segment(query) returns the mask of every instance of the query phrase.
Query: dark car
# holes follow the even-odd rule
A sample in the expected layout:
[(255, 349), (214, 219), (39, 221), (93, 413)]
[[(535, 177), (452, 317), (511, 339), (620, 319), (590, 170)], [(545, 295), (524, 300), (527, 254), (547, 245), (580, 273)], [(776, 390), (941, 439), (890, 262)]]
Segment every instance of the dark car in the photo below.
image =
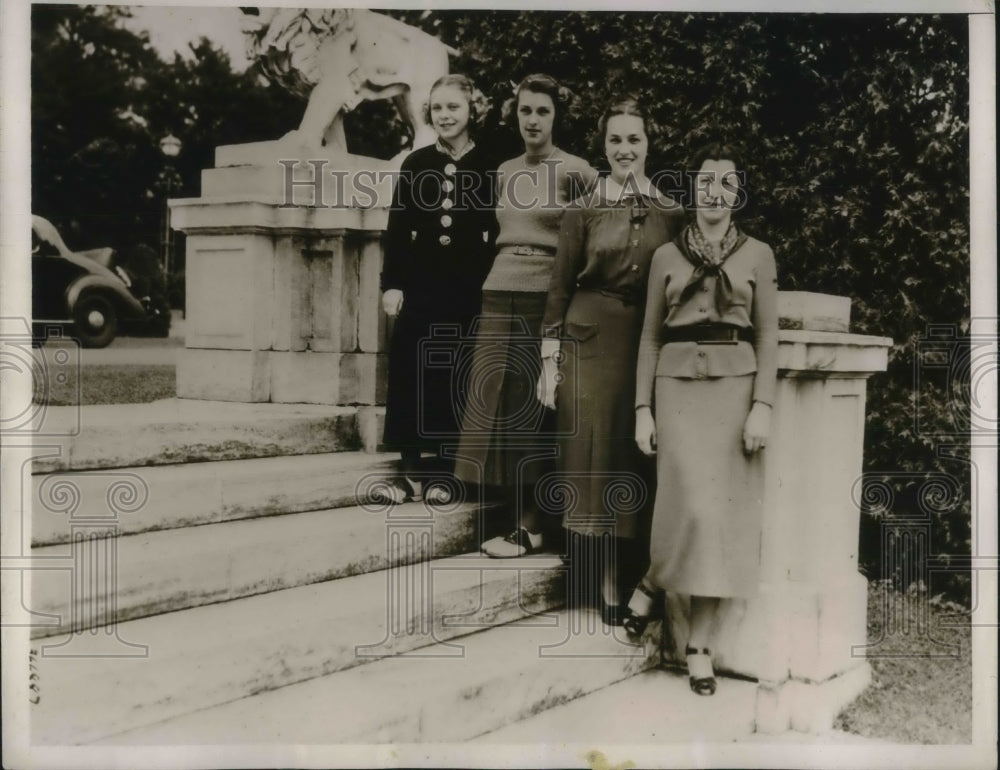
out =
[(34, 325), (67, 325), (83, 347), (100, 348), (111, 343), (121, 328), (130, 328), (164, 334), (169, 330), (169, 310), (152, 302), (148, 296), (138, 297), (133, 291), (133, 278), (123, 267), (115, 264), (115, 251), (108, 247), (75, 252), (68, 248), (55, 227), (41, 216), (32, 216), (32, 316)]

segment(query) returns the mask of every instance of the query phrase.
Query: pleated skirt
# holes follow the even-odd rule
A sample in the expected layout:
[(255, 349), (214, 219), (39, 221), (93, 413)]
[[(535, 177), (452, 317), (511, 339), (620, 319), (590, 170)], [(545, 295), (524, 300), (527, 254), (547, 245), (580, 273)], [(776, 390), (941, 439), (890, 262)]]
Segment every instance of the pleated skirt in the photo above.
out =
[(576, 291), (565, 318), (560, 371), (562, 378), (557, 391), (557, 444), (560, 449), (555, 480), (561, 486), (564, 527), (580, 534), (611, 534), (622, 538), (646, 537), (656, 481), (650, 462), (640, 454), (635, 442), (635, 379), (638, 342), (643, 308), (596, 291)]
[(751, 597), (758, 589), (764, 479), (762, 450), (749, 457), (743, 453), (742, 431), (752, 403), (753, 375), (704, 379), (657, 377), (655, 391), (657, 438), (657, 490), (650, 536), (650, 576), (661, 588), (678, 593), (710, 597)]
[(458, 372), (465, 395), (465, 405), (455, 467), (456, 477), (468, 483), (507, 487), (534, 485), (543, 476), (552, 473), (556, 451), (553, 432), (556, 416), (536, 399), (536, 384), (541, 371), (540, 350), (540, 330), (546, 299), (545, 292), (504, 292), (484, 291), (482, 312), (475, 324), (475, 342), (458, 363)]

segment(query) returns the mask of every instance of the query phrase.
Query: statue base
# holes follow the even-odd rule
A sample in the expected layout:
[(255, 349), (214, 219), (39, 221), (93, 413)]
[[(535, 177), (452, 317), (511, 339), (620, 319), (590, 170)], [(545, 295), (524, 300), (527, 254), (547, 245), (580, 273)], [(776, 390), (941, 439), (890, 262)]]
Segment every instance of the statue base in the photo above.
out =
[(217, 148), (217, 168), (203, 171), (203, 197), (170, 201), (173, 227), (187, 234), (186, 275), (186, 341), (177, 363), (178, 397), (211, 400), (375, 406), (384, 402), (386, 367), (386, 321), (379, 302), (379, 282), (382, 265), (381, 235), (386, 225), (393, 179), (391, 163), (350, 155), (302, 159), (283, 158), (281, 141)]

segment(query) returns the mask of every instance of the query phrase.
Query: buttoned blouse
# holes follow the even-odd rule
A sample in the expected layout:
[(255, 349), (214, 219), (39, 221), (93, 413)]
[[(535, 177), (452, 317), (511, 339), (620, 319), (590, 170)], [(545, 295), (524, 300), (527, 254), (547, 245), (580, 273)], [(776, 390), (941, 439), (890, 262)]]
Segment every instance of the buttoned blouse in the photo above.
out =
[(385, 257), (381, 281), (381, 290), (400, 289), (406, 294), (405, 303), (412, 308), (418, 303), (432, 308), (442, 302), (478, 304), (481, 286), (494, 257), (497, 226), (495, 212), (494, 163), (485, 149), (477, 145), (456, 158), (433, 145), (414, 151), (404, 160), (394, 189), (387, 227), (383, 241)]
[[(773, 252), (767, 244), (750, 237), (724, 261), (723, 267), (731, 282), (732, 290), (729, 307), (715, 307), (715, 276), (706, 276), (699, 289), (682, 301), (681, 294), (696, 268), (684, 256), (676, 242), (665, 244), (654, 253), (650, 269), (645, 316), (640, 342), (637, 370), (636, 406), (651, 406), (654, 378), (659, 376), (698, 379), (756, 373), (752, 398), (773, 405), (777, 366), (777, 335), (778, 327), (776, 267)], [(720, 344), (702, 344), (691, 342), (662, 343), (664, 329), (690, 327), (708, 323), (752, 329), (754, 340)]]
[(655, 201), (647, 194), (613, 201), (605, 192), (603, 185), (598, 185), (592, 200), (577, 199), (564, 212), (543, 321), (543, 335), (552, 337), (559, 336), (562, 324), (573, 295), (577, 290), (592, 290), (619, 297), (628, 304), (642, 304), (646, 294), (646, 284), (652, 255), (657, 248), (676, 236), (683, 226), (682, 207), (670, 198), (658, 195)]

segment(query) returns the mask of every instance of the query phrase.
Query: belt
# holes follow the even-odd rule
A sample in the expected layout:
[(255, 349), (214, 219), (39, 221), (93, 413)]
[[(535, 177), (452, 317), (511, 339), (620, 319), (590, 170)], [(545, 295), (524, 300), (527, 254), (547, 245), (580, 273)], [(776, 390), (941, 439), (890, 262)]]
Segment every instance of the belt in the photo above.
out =
[(524, 256), (554, 256), (556, 249), (553, 247), (541, 247), (525, 245), (504, 245), (499, 248), (499, 253), (511, 253)]
[(701, 344), (735, 344), (740, 341), (753, 342), (754, 336), (751, 328), (714, 324), (698, 324), (690, 326), (667, 328), (663, 330), (662, 339), (662, 344), (681, 342), (695, 342)]
[(577, 292), (588, 292), (598, 294), (618, 300), (627, 306), (633, 306), (638, 304), (644, 298), (645, 290), (638, 289), (630, 291), (620, 291), (592, 288), (581, 286), (578, 282), (577, 287)]

